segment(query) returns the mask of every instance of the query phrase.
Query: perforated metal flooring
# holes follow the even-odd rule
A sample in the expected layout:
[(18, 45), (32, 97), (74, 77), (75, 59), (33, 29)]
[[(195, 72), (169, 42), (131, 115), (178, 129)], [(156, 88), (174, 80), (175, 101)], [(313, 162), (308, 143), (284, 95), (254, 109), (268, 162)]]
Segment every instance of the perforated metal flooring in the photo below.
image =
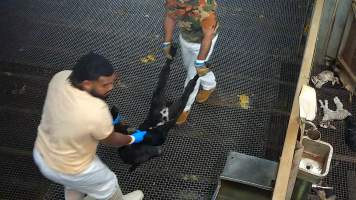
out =
[[(98, 154), (117, 175), (124, 193), (137, 189), (143, 190), (147, 199), (157, 200), (180, 199), (210, 199), (214, 191), (228, 152), (233, 151), (276, 160), (279, 156), (292, 102), (301, 59), (298, 55), (308, 8), (309, 0), (255, 0), (251, 1), (233, 0), (220, 0), (218, 12), (221, 23), (221, 30), (216, 48), (211, 59), (218, 84), (216, 93), (207, 103), (194, 106), (187, 125), (172, 130), (163, 150), (164, 155), (146, 163), (132, 173), (128, 173), (128, 166), (122, 163), (113, 148), (101, 146)], [(120, 74), (125, 86), (114, 90), (108, 101), (110, 105), (116, 104), (124, 116), (135, 126), (142, 122), (147, 113), (151, 94), (164, 61), (160, 48), (162, 40), (163, 1), (142, 0), (134, 1), (89, 0), (85, 1), (69, 0), (35, 0), (26, 2), (19, 0), (1, 0), (0, 5), (0, 73), (1, 104), (0, 121), (0, 145), (4, 152), (21, 150), (26, 159), (16, 154), (14, 162), (20, 164), (8, 165), (8, 158), (1, 156), (0, 165), (13, 167), (5, 175), (1, 174), (0, 179), (11, 177), (21, 178), (23, 174), (31, 174), (44, 186), (47, 182), (38, 173), (31, 160), (30, 153), (35, 138), (48, 81), (51, 75), (61, 70), (70, 68), (82, 54), (92, 50), (102, 54), (111, 60)], [(167, 91), (170, 98), (178, 97), (182, 91), (185, 74), (179, 52), (171, 73)], [(0, 199), (35, 199), (30, 193), (26, 195), (19, 187), (23, 186), (13, 182), (0, 185)], [(40, 199), (63, 199), (62, 187), (52, 183), (41, 193), (32, 188), (33, 193), (43, 194)], [(243, 109), (238, 102), (239, 95), (248, 95), (250, 100), (250, 109)], [(142, 64), (141, 59), (150, 54), (155, 55), (156, 61)]]
[[(336, 194), (336, 199), (349, 200), (354, 200), (356, 188), (355, 186), (356, 160), (356, 153), (351, 151), (345, 143), (345, 130), (344, 121), (336, 121), (332, 123), (336, 128), (336, 130), (319, 128), (321, 135), (323, 141), (330, 143), (333, 147), (333, 155), (329, 173), (323, 181), (323, 184), (334, 188), (333, 192)], [(329, 83), (320, 89), (316, 89), (318, 100), (329, 100), (329, 109), (335, 110), (336, 107), (333, 101), (334, 96), (338, 96), (346, 109), (354, 116), (356, 115), (356, 107), (355, 98), (350, 99), (350, 93), (338, 85), (333, 86)], [(330, 70), (330, 68), (323, 66), (317, 66), (312, 70), (312, 75), (316, 75), (324, 70)], [(320, 122), (323, 114), (319, 107), (317, 117), (315, 122)], [(320, 106), (319, 102), (318, 106)]]

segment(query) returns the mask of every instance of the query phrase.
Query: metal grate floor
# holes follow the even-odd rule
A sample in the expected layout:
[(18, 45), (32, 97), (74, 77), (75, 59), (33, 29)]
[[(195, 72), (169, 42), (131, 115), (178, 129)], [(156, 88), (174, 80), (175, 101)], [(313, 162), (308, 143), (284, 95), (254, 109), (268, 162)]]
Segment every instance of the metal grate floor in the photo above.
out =
[[(173, 129), (168, 140), (164, 146), (164, 155), (146, 163), (130, 174), (127, 165), (123, 164), (117, 156), (115, 149), (103, 146), (99, 147), (99, 155), (117, 175), (124, 193), (137, 189), (143, 189), (146, 199), (210, 199), (214, 191), (228, 152), (235, 151), (255, 156), (278, 160), (292, 102), (301, 59), (298, 54), (310, 0), (255, 0), (251, 1), (233, 0), (218, 0), (221, 31), (215, 51), (211, 60), (218, 83), (217, 92), (207, 103), (194, 106), (187, 125)], [(8, 172), (8, 176), (22, 178), (22, 169), (36, 177), (41, 177), (31, 162), (30, 154), (36, 134), (48, 81), (51, 75), (61, 70), (70, 68), (82, 54), (92, 50), (102, 54), (111, 60), (120, 74), (125, 87), (116, 88), (108, 100), (109, 104), (118, 106), (122, 114), (135, 126), (142, 122), (148, 110), (150, 97), (157, 81), (157, 77), (164, 60), (160, 48), (162, 39), (163, 2), (150, 0), (134, 1), (89, 0), (85, 1), (67, 0), (35, 0), (30, 3), (19, 0), (2, 0), (0, 4), (0, 42), (3, 46), (0, 50), (0, 111), (0, 136), (7, 139), (0, 141), (0, 152), (7, 150), (25, 151), (28, 160), (18, 158), (16, 162), (21, 163)], [(185, 74), (179, 52), (173, 67), (167, 91), (170, 98), (174, 98), (183, 91)], [(34, 199), (31, 195), (24, 195), (15, 182), (0, 185), (0, 199)], [(40, 190), (46, 191), (41, 199), (63, 199), (63, 189), (60, 185), (52, 184)], [(239, 95), (247, 95), (250, 99), (250, 109), (243, 109), (239, 104)], [(156, 56), (156, 61), (144, 64), (139, 61), (150, 53)], [(6, 165), (7, 157), (1, 157), (1, 164)], [(30, 162), (31, 168), (24, 167)]]
[[(333, 147), (333, 156), (329, 174), (327, 176), (323, 182), (323, 184), (334, 187), (334, 192), (336, 195), (336, 199), (349, 200), (353, 200), (355, 193), (356, 189), (354, 183), (353, 185), (354, 180), (349, 179), (352, 178), (356, 172), (356, 152), (352, 152), (348, 147), (345, 142), (344, 121), (336, 121), (332, 123), (336, 128), (336, 130), (330, 129), (324, 129), (319, 127), (321, 134), (321, 140), (330, 143)], [(317, 95), (317, 99), (325, 100), (329, 100), (329, 108), (335, 111), (336, 107), (332, 99), (337, 95), (345, 107), (352, 115), (356, 116), (356, 105), (354, 97), (351, 102), (349, 93), (338, 85), (332, 86), (329, 82), (320, 89), (316, 89)], [(329, 68), (322, 66), (317, 66), (312, 70), (312, 75), (316, 75), (324, 70), (330, 70)], [(316, 121), (320, 122), (322, 118), (322, 113), (318, 102), (318, 111)]]

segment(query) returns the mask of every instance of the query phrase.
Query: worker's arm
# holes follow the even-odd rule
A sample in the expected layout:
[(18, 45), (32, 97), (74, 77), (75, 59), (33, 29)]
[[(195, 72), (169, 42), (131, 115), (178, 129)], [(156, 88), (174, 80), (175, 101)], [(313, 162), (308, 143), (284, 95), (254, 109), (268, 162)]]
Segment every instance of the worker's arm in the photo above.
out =
[(206, 66), (205, 61), (209, 53), (212, 43), (212, 41), (215, 36), (216, 31), (217, 27), (217, 20), (215, 12), (211, 12), (206, 18), (202, 20), (201, 24), (203, 35), (203, 36), (199, 53), (195, 62), (195, 66), (197, 70), (197, 72), (199, 76), (204, 76), (207, 72), (208, 74), (209, 70)]
[(215, 37), (215, 33), (217, 28), (217, 17), (215, 12), (211, 12), (207, 17), (202, 20), (201, 25), (203, 34), (203, 38), (201, 44), (200, 50), (198, 55), (197, 60), (205, 60), (209, 52), (212, 42), (213, 38)]
[(176, 20), (175, 16), (173, 16), (170, 12), (166, 12), (164, 20), (164, 25), (165, 37), (164, 41), (167, 42), (172, 42), (173, 38), (173, 34), (175, 29), (176, 24)]
[(173, 35), (176, 24), (176, 15), (175, 17), (176, 2), (171, 0), (166, 0), (165, 3), (165, 9), (166, 9), (164, 21), (165, 40), (163, 41), (168, 42), (172, 42), (173, 38)]
[(115, 146), (119, 146), (128, 145), (134, 143), (138, 143), (142, 141), (143, 140), (146, 133), (146, 131), (143, 131), (137, 130), (131, 135), (126, 135), (113, 131), (109, 136), (102, 140), (101, 141), (102, 143)]
[(171, 55), (171, 51), (173, 36), (176, 24), (176, 18), (174, 10), (175, 9), (174, 6), (171, 1), (167, 0), (165, 5), (166, 11), (164, 19), (164, 29), (165, 33), (164, 40), (162, 47), (166, 58), (171, 59), (173, 59), (173, 56)]
[(112, 132), (108, 137), (100, 141), (102, 143), (114, 146), (120, 146), (127, 145), (131, 143), (132, 139), (129, 135), (125, 135), (117, 132)]

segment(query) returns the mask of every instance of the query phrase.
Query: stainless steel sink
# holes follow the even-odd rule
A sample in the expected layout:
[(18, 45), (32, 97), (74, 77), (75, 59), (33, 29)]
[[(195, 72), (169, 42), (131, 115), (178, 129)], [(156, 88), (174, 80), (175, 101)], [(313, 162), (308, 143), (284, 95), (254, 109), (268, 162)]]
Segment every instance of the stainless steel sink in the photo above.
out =
[(333, 152), (333, 147), (328, 143), (318, 140), (312, 140), (307, 137), (303, 137), (302, 143), (304, 147), (302, 158), (299, 164), (298, 178), (315, 183), (317, 183), (328, 174), (332, 156)]

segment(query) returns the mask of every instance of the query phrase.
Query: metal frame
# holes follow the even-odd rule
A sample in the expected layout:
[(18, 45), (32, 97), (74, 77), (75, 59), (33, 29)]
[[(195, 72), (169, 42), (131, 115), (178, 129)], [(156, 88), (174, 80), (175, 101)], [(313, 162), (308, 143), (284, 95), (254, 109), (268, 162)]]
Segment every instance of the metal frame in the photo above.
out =
[(280, 161), (278, 173), (273, 195), (273, 200), (282, 200), (286, 199), (289, 181), (289, 178), (291, 174), (292, 162), (297, 140), (297, 137), (300, 125), (299, 110), (299, 95), (303, 85), (308, 84), (312, 67), (313, 65), (317, 39), (323, 7), (325, 0), (316, 0), (309, 34), (305, 49), (298, 82), (297, 87), (295, 94), (291, 113), (283, 149), (282, 154)]

